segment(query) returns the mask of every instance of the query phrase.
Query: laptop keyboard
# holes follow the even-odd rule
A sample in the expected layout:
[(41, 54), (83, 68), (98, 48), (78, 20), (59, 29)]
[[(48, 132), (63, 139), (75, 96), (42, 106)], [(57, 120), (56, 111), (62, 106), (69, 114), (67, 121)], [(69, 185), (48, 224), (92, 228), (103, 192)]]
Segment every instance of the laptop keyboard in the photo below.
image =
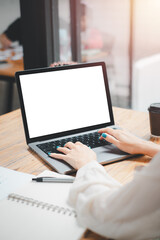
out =
[(57, 151), (57, 146), (62, 147), (68, 142), (72, 142), (74, 143), (78, 141), (86, 145), (91, 148), (95, 148), (101, 146), (103, 146), (109, 144), (109, 143), (104, 140), (99, 140), (100, 134), (98, 132), (94, 132), (94, 133), (85, 134), (77, 136), (65, 138), (65, 139), (58, 140), (45, 143), (39, 144), (36, 146), (38, 147), (44, 152), (47, 154), (48, 154), (48, 152), (56, 153), (60, 153), (61, 152)]

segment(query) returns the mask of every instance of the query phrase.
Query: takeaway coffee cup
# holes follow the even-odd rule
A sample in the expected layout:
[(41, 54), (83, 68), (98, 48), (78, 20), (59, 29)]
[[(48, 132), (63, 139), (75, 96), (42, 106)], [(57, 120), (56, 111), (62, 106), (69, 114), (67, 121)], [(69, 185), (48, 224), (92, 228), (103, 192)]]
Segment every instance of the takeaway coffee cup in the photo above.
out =
[(151, 134), (153, 136), (160, 137), (160, 103), (155, 103), (151, 104), (149, 108), (148, 108), (150, 120), (150, 124)]

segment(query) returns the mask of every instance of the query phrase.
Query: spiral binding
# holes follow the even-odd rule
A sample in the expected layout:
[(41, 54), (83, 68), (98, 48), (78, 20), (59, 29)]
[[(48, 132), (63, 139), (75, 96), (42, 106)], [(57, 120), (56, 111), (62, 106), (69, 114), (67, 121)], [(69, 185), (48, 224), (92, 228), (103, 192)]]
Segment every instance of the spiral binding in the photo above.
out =
[(37, 200), (35, 200), (31, 198), (24, 197), (20, 195), (16, 194), (11, 194), (9, 195), (8, 196), (8, 200), (10, 200), (22, 203), (23, 204), (24, 204), (37, 207), (42, 209), (55, 212), (60, 213), (64, 215), (72, 216), (77, 217), (76, 212), (73, 210), (68, 209), (70, 208), (64, 208), (57, 205), (49, 204), (50, 203), (41, 202)]

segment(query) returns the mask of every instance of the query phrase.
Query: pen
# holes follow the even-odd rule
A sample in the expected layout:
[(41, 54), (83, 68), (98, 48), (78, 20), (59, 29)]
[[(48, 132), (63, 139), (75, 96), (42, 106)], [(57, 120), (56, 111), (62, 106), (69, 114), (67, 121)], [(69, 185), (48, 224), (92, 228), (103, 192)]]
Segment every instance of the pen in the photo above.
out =
[(49, 177), (40, 177), (36, 178), (32, 178), (33, 181), (40, 182), (46, 182), (61, 183), (73, 183), (74, 182), (74, 178), (67, 178), (69, 179), (65, 178), (61, 178)]

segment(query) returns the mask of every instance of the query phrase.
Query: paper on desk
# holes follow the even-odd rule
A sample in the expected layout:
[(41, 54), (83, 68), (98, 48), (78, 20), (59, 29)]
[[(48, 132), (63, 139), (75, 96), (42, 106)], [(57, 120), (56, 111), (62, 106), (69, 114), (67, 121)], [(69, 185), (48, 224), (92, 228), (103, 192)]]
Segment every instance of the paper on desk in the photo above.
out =
[[(69, 205), (67, 201), (71, 186), (72, 186), (72, 183), (58, 183), (52, 182), (48, 183), (44, 182), (32, 182), (34, 181), (30, 182), (25, 186), (23, 186), (23, 188), (17, 190), (15, 193), (21, 195), (25, 197), (30, 198), (47, 203), (57, 205), (61, 207), (65, 207), (72, 209)], [(59, 178), (57, 177), (64, 178), (72, 178), (74, 177), (60, 174), (50, 171), (47, 171), (47, 170), (43, 172), (40, 174), (36, 176), (39, 177), (46, 177), (44, 176), (54, 177)]]
[(60, 174), (57, 173), (52, 171), (46, 170), (44, 171), (40, 174), (36, 176), (39, 177), (50, 177), (61, 178), (65, 178), (63, 179), (68, 178), (66, 179), (70, 178), (74, 178), (74, 177), (66, 175)]
[(27, 183), (32, 179), (34, 175), (24, 173), (12, 170), (2, 167), (0, 167), (0, 200), (8, 196), (8, 194), (12, 193), (13, 192), (20, 187), (21, 187)]

